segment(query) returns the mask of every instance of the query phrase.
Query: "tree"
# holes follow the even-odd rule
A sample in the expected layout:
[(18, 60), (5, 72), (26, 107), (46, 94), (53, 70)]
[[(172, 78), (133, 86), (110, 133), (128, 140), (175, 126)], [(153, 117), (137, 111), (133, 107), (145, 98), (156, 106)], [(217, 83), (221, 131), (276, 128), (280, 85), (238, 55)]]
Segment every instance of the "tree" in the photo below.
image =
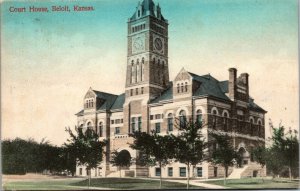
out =
[(270, 126), (273, 130), (272, 137), (269, 139), (273, 142), (270, 148), (270, 154), (272, 157), (272, 161), (269, 162), (272, 163), (266, 166), (271, 167), (271, 170), (273, 174), (279, 174), (279, 170), (277, 169), (282, 169), (285, 165), (288, 169), (289, 173), (289, 178), (292, 179), (292, 173), (293, 169), (295, 169), (299, 168), (299, 147), (298, 132), (294, 130), (295, 131), (289, 130), (285, 135), (285, 128), (280, 123), (278, 128), (275, 128), (272, 123), (273, 122), (270, 122)]
[(63, 169), (66, 170), (71, 173), (72, 176), (74, 176), (76, 171), (76, 162), (77, 158), (76, 157), (76, 153), (75, 148), (70, 147), (66, 147), (65, 144), (62, 148), (62, 152), (60, 156), (62, 163)]
[(215, 134), (211, 134), (211, 135), (213, 139), (212, 143), (215, 145), (211, 152), (211, 154), (210, 161), (214, 164), (223, 166), (225, 171), (224, 178), (224, 186), (226, 183), (226, 177), (228, 177), (228, 168), (235, 165), (235, 161), (237, 161), (241, 158), (240, 157), (237, 151), (236, 152), (230, 140), (232, 139), (227, 135)]
[(110, 161), (113, 166), (117, 166), (119, 170), (120, 174), (120, 178), (121, 176), (121, 168), (124, 167), (129, 167), (131, 164), (131, 157), (129, 152), (125, 150), (123, 150), (119, 152), (117, 151), (112, 152), (112, 157), (111, 161)]
[[(151, 132), (151, 134), (144, 132), (136, 131), (138, 132), (134, 132), (131, 136), (134, 138), (134, 142), (129, 146), (132, 148), (139, 151), (139, 157), (137, 158), (137, 162), (141, 165), (145, 165), (154, 166), (158, 164), (160, 171), (161, 171), (164, 166), (170, 162), (170, 159), (174, 158), (173, 157), (173, 145), (174, 145), (170, 136), (166, 135), (167, 136), (161, 136), (154, 131)], [(160, 189), (162, 186), (162, 176), (160, 172)]]
[[(255, 161), (261, 165), (261, 178), (262, 176), (263, 178), (262, 173), (263, 169), (266, 164), (266, 162), (268, 159), (268, 150), (264, 147), (266, 146), (259, 146), (255, 148), (252, 151), (253, 156), (254, 160)], [(263, 183), (264, 181), (262, 177), (262, 179)]]
[(202, 137), (201, 131), (202, 127), (202, 123), (197, 122), (199, 121), (193, 122), (192, 120), (186, 121), (188, 120), (179, 120), (179, 126), (177, 122), (175, 125), (177, 127), (180, 132), (178, 136), (171, 134), (174, 143), (174, 157), (176, 161), (178, 161), (187, 165), (187, 189), (189, 189), (190, 171), (191, 166), (194, 166), (204, 161), (205, 157), (204, 156), (204, 151), (207, 145)]
[(70, 128), (66, 128), (66, 130), (69, 134), (71, 138), (66, 141), (68, 142), (64, 144), (66, 148), (70, 149), (76, 158), (77, 159), (76, 163), (80, 165), (87, 166), (86, 167), (88, 171), (88, 179), (89, 185), (87, 186), (90, 186), (90, 182), (91, 174), (90, 170), (97, 167), (99, 164), (103, 159), (104, 148), (107, 144), (106, 141), (101, 141), (99, 140), (99, 136), (93, 130), (88, 128), (84, 133), (82, 128), (76, 128), (76, 134), (74, 134)]
[(25, 140), (18, 138), (13, 139), (15, 140), (6, 140), (2, 141), (2, 146), (3, 168), (3, 174), (26, 174), (27, 172), (31, 172), (40, 173), (44, 170), (57, 171), (61, 171), (62, 167), (59, 156), (61, 152), (61, 148), (56, 146), (51, 145), (49, 142), (44, 139), (39, 143), (32, 139)]

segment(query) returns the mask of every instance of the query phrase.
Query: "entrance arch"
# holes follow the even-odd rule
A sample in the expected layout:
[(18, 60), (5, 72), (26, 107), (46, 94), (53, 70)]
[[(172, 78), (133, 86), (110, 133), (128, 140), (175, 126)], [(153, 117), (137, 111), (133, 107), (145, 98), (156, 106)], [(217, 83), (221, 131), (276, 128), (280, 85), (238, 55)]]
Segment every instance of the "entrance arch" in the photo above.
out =
[(238, 162), (238, 166), (242, 168), (244, 165), (248, 165), (249, 161), (249, 153), (244, 147), (240, 147), (238, 151), (239, 156), (241, 157), (239, 161)]

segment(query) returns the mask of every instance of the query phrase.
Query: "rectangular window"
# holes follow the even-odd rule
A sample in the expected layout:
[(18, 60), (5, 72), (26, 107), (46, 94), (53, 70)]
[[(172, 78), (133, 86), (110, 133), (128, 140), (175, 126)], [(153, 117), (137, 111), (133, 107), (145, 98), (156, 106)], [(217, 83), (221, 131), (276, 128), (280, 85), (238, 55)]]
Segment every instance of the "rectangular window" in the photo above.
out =
[(98, 169), (98, 176), (102, 176), (102, 168), (100, 166)]
[(141, 94), (144, 94), (144, 87), (142, 87), (141, 90)]
[(155, 129), (156, 133), (160, 133), (160, 123), (155, 123)]
[(203, 175), (202, 167), (198, 167), (197, 170), (197, 177), (202, 177), (203, 176), (202, 173)]
[(160, 119), (161, 118), (161, 114), (156, 114), (155, 117), (155, 119)]
[(142, 118), (140, 117), (138, 117), (138, 130), (141, 131), (142, 125)]
[(138, 95), (138, 88), (136, 88), (136, 95)]
[(133, 96), (133, 89), (131, 89), (130, 92), (130, 96)]
[(173, 131), (173, 118), (168, 118), (168, 129), (169, 133), (171, 131)]
[(131, 118), (131, 129), (132, 133), (135, 132), (135, 118), (133, 118), (135, 117)]
[(120, 134), (120, 127), (116, 127), (115, 129), (115, 133), (116, 135)]
[(171, 177), (173, 176), (173, 169), (174, 168), (170, 167), (168, 169), (168, 176)]
[(82, 168), (79, 168), (79, 175), (82, 175)]
[(179, 170), (180, 177), (186, 177), (186, 167), (180, 167)]
[(218, 173), (218, 167), (214, 167), (214, 177), (217, 177)]
[(123, 119), (121, 119), (121, 123), (123, 123)]
[(116, 119), (115, 122), (115, 124), (120, 124), (120, 119)]
[(153, 115), (150, 115), (150, 120), (153, 120)]
[(155, 168), (155, 176), (160, 176), (161, 174), (161, 169), (159, 168)]
[(111, 120), (111, 124), (114, 124), (114, 120)]

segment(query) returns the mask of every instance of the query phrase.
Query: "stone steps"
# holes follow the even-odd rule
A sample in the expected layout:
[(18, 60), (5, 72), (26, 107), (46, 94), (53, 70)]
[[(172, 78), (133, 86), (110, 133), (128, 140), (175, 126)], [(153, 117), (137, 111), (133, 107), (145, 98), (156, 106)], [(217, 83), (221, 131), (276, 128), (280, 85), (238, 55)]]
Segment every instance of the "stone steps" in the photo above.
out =
[(228, 179), (239, 179), (241, 178), (243, 173), (248, 167), (248, 165), (247, 165), (242, 168), (237, 168), (235, 167), (232, 172), (228, 177)]

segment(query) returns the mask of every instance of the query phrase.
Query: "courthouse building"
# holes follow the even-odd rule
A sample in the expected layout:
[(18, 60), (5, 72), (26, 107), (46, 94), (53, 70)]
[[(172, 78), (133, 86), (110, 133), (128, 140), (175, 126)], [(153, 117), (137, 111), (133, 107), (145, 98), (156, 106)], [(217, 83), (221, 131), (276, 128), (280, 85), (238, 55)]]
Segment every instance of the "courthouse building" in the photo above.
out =
[[(151, 0), (145, 0), (139, 3), (134, 14), (128, 21), (128, 37), (125, 92), (120, 95), (98, 91), (90, 88), (85, 95), (83, 101), (83, 108), (77, 115), (79, 128), (93, 128), (98, 134), (101, 139), (106, 139), (109, 143), (106, 148), (108, 153), (116, 150), (129, 152), (131, 156), (136, 159), (138, 152), (130, 148), (128, 143), (132, 143), (133, 139), (128, 135), (134, 131), (140, 130), (144, 132), (150, 132), (154, 130), (162, 135), (169, 133), (178, 133), (175, 123), (175, 119), (181, 116), (201, 121), (205, 125), (202, 129), (202, 133), (206, 140), (211, 140), (210, 133), (225, 133), (231, 136), (234, 147), (243, 154), (243, 159), (239, 167), (233, 167), (229, 169), (229, 175), (234, 178), (260, 175), (260, 166), (254, 163), (250, 153), (254, 147), (265, 144), (265, 110), (258, 106), (250, 95), (249, 88), (249, 76), (246, 72), (239, 75), (236, 68), (224, 69), (224, 72), (228, 72), (228, 79), (220, 81), (209, 74), (205, 75), (198, 75), (196, 71), (190, 72), (182, 69), (171, 82), (169, 78), (168, 43), (168, 22), (162, 14), (162, 9)], [(187, 177), (187, 168), (185, 164), (174, 162), (161, 169), (154, 167), (144, 167), (133, 163), (130, 167), (121, 170), (122, 176), (149, 177), (159, 177), (160, 173), (165, 177)], [(223, 177), (224, 171), (222, 167), (205, 162), (192, 167), (190, 177), (208, 178)], [(109, 164), (110, 157), (108, 154), (97, 169), (91, 169), (91, 176), (108, 177), (120, 176), (117, 168)], [(79, 165), (76, 170), (77, 175), (85, 176), (87, 172), (85, 167)]]

